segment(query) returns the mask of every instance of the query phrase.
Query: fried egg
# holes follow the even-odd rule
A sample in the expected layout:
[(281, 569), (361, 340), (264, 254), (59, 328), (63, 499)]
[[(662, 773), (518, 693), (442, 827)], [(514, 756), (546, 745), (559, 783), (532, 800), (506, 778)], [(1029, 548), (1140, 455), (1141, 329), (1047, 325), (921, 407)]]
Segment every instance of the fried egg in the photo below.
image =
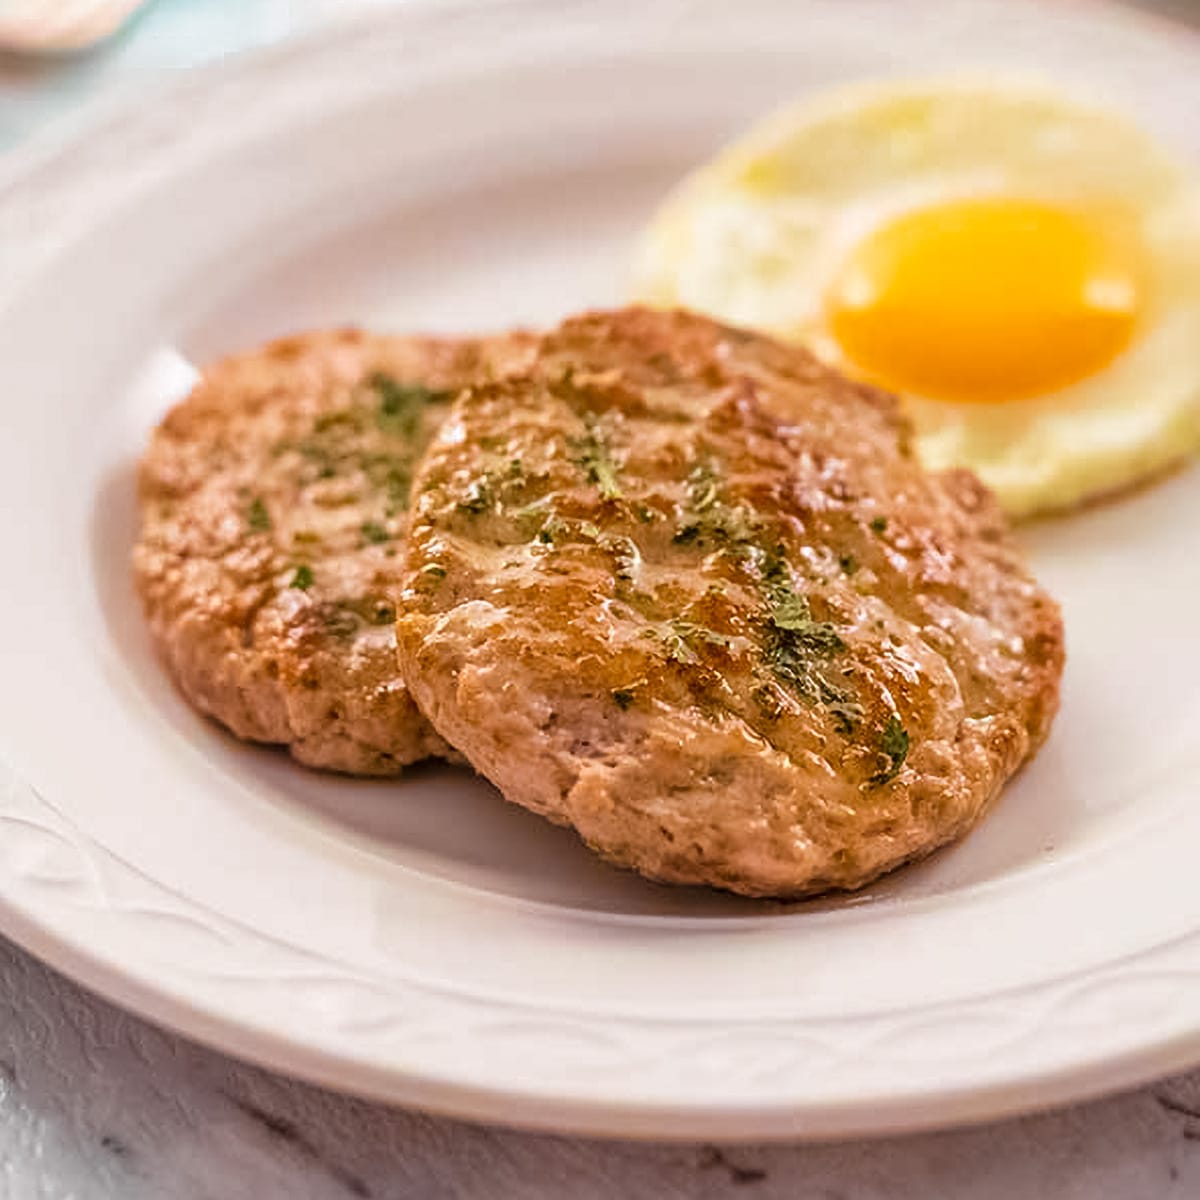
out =
[(1200, 448), (1200, 184), (1188, 169), (1122, 117), (1035, 86), (988, 79), (854, 86), (772, 116), (679, 185), (645, 233), (635, 266), (635, 293), (644, 303), (691, 308), (805, 343), (827, 362), (903, 396), (927, 467), (972, 467), (1014, 516), (1070, 507), (1157, 473)]

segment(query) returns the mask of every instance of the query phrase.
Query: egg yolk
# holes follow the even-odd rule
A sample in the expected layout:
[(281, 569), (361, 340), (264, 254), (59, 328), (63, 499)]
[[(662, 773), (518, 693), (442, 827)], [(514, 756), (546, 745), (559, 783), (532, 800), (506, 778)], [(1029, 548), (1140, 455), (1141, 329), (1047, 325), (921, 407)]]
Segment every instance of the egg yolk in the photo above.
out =
[(838, 274), (826, 298), (826, 319), (851, 368), (890, 389), (947, 401), (992, 402), (1023, 399), (1071, 385), (1105, 367), (1129, 344), (1144, 306), (1147, 274), (1143, 248), (1129, 231), (1091, 214), (1041, 202), (1001, 198), (974, 198), (911, 211), (879, 228), (857, 246)]

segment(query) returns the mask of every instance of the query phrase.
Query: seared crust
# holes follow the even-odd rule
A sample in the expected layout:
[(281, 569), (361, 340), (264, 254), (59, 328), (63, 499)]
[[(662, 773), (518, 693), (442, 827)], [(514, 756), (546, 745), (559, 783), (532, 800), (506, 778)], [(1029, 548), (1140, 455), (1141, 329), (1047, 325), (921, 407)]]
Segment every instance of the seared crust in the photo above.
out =
[(133, 554), (136, 580), (157, 647), (189, 702), (245, 739), (286, 745), (298, 760), (310, 766), (363, 775), (394, 775), (407, 763), (449, 750), (421, 717), (397, 674), (391, 601), (407, 519), (407, 494), (414, 458), (442, 418), (455, 391), (520, 356), (523, 339), (465, 340), (379, 337), (348, 329), (291, 337), (213, 366), (190, 396), (170, 412), (152, 437), (140, 471), (141, 536)]
[(691, 315), (633, 309), (576, 317), (545, 338), (529, 372), (462, 393), (419, 467), (397, 628), (403, 676), (433, 726), (514, 802), (574, 828), (600, 855), (658, 880), (717, 885), (750, 895), (792, 897), (832, 888), (853, 888), (966, 832), (1045, 737), (1057, 706), (1064, 642), (1058, 608), (1031, 578), (990, 495), (969, 472), (930, 477), (917, 465), (893, 398), (843, 379), (800, 350)]

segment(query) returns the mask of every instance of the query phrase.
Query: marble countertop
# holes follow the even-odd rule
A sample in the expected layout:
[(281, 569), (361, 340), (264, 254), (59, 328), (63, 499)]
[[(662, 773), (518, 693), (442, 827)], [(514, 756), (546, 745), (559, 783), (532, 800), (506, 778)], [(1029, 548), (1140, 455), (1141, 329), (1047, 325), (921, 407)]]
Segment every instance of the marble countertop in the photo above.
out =
[(1183, 1199), (1200, 1195), (1200, 1072), (1124, 1096), (1055, 1113), (973, 1129), (864, 1143), (725, 1147), (612, 1143), (508, 1132), (368, 1104), (289, 1081), (166, 1034), (85, 993), (10, 945), (0, 943), (0, 1195), (6, 1200), (364, 1200), (719, 1200), (1086, 1200)]
[[(251, 1200), (282, 1195), (292, 1200), (465, 1200), (720, 1197), (754, 1200), (957, 1200), (1182, 1198), (1200, 1196), (1200, 1071), (1102, 1102), (979, 1128), (866, 1143), (728, 1148), (603, 1142), (515, 1133), (397, 1110), (342, 1097), (247, 1066), (163, 1032), (91, 996), (0, 939), (0, 1199), (5, 1200)], [(293, 31), (381, 0), (160, 0), (101, 54), (49, 66), (0, 59), (0, 152), (101, 92), (112, 93)], [(1200, 0), (1159, 0), (1144, 6), (1200, 21)]]

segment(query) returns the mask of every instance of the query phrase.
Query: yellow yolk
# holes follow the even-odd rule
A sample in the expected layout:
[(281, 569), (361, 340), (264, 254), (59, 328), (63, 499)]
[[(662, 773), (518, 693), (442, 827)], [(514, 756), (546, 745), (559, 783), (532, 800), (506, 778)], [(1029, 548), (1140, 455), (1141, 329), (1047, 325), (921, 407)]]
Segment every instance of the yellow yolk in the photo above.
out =
[(851, 367), (883, 386), (939, 400), (992, 402), (1023, 399), (1060, 389), (1095, 373), (1114, 359), (1130, 342), (1145, 302), (1147, 271), (1141, 246), (1122, 230), (1090, 214), (1041, 202), (978, 197), (912, 211), (877, 229), (856, 247), (825, 298), (828, 327)]

